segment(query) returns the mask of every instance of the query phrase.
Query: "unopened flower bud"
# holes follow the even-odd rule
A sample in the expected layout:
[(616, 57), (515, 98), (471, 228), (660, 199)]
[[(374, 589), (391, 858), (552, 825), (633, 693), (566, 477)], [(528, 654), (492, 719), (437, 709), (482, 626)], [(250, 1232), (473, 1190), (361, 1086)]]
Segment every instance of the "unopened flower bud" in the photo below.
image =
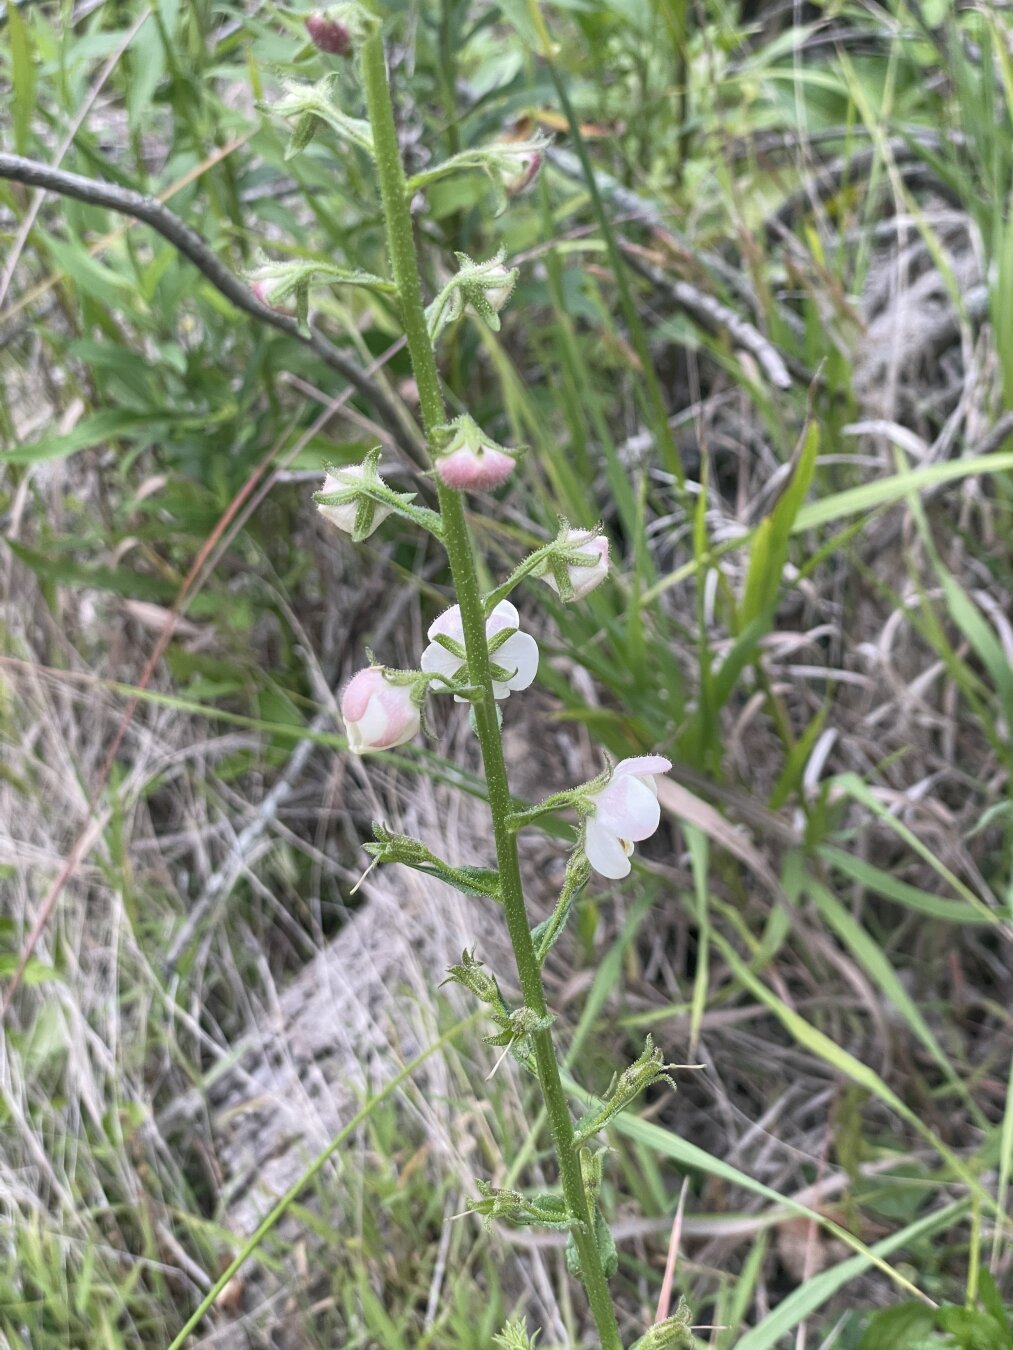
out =
[(367, 501), (366, 513), (370, 518), (363, 520), (363, 497), (355, 491), (361, 484), (371, 481), (382, 482), (366, 463), (329, 470), (317, 498), (335, 494), (347, 494), (347, 500), (336, 503), (317, 502), (320, 514), (329, 522), (342, 531), (361, 539), (369, 537), (391, 513), (391, 508), (379, 502)]
[(565, 600), (576, 601), (585, 597), (605, 580), (608, 574), (609, 562), (608, 557), (609, 547), (607, 538), (601, 532), (583, 529), (571, 529), (566, 533), (557, 563), (561, 571), (561, 577), (557, 578), (554, 567), (550, 564), (542, 575), (542, 579)]
[(314, 44), (320, 51), (334, 55), (345, 56), (350, 53), (352, 42), (351, 34), (346, 26), (328, 15), (318, 11), (305, 18), (305, 25), (309, 35)]
[(370, 666), (360, 671), (350, 680), (341, 697), (340, 710), (345, 724), (349, 748), (355, 754), (388, 749), (407, 742), (420, 731), (421, 714), (411, 683), (392, 682), (382, 666)]
[(500, 312), (506, 304), (512, 294), (517, 277), (517, 270), (499, 265), (487, 271), (482, 280), (482, 293), (483, 297), (496, 313)]
[(506, 183), (506, 190), (509, 196), (514, 197), (525, 191), (535, 180), (541, 168), (544, 158), (543, 152), (539, 149), (533, 149), (525, 152), (518, 157), (518, 174)]
[(503, 483), (515, 468), (515, 460), (509, 455), (499, 450), (481, 446), (476, 449), (463, 447), (439, 459), (436, 466), (439, 476), (447, 486), (461, 490), (480, 490), (494, 488)]
[(486, 434), (470, 416), (466, 415), (438, 428), (433, 431), (433, 446), (436, 459), (436, 472), (447, 486), (460, 490), (480, 490), (493, 488), (503, 483), (514, 469), (516, 452), (499, 445)]
[(295, 310), (284, 304), (274, 303), (271, 298), (271, 287), (268, 281), (264, 279), (258, 279), (251, 282), (250, 287), (251, 292), (257, 300), (261, 304), (277, 313), (289, 316), (294, 316)]

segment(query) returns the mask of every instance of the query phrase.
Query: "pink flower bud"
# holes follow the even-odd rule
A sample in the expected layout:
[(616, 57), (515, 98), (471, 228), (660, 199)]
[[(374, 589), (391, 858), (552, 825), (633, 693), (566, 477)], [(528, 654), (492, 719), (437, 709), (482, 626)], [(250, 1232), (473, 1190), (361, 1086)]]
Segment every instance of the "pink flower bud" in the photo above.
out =
[(250, 289), (253, 295), (261, 304), (277, 313), (289, 316), (294, 316), (295, 310), (287, 305), (271, 303), (270, 294), (270, 284), (265, 280), (261, 279), (251, 282)]
[(541, 168), (544, 157), (540, 150), (534, 150), (520, 157), (518, 162), (519, 172), (506, 186), (507, 193), (512, 197), (521, 194), (534, 182)]
[(515, 468), (515, 458), (501, 450), (479, 445), (475, 448), (463, 446), (437, 460), (436, 469), (443, 482), (449, 487), (461, 490), (479, 490), (490, 489), (503, 483)]
[(340, 710), (345, 724), (349, 748), (355, 755), (392, 748), (411, 740), (420, 731), (421, 713), (413, 698), (412, 685), (392, 683), (381, 666), (371, 666), (360, 671), (350, 680), (341, 697)]
[(330, 54), (342, 56), (349, 55), (351, 48), (351, 36), (347, 27), (321, 12), (317, 12), (305, 18), (305, 26), (314, 45), (321, 51)]

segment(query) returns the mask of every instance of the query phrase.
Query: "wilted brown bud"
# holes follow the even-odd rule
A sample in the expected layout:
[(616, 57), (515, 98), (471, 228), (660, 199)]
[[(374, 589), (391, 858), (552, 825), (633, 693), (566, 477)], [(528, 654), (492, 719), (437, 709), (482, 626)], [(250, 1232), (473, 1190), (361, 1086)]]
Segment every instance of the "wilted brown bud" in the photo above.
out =
[(350, 53), (352, 40), (348, 28), (343, 24), (321, 12), (316, 12), (305, 19), (305, 25), (311, 39), (318, 49), (329, 54), (346, 56)]

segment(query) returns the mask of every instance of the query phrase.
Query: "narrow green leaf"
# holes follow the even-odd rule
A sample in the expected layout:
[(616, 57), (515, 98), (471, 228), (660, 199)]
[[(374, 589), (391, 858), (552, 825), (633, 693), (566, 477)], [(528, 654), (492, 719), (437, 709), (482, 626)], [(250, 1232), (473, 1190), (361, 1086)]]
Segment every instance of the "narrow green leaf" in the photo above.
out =
[(28, 25), (22, 17), (19, 6), (12, 1), (5, 6), (5, 16), (10, 37), (13, 95), (11, 100), (15, 147), (19, 154), (25, 155), (29, 147), (31, 117), (34, 107), (36, 73)]

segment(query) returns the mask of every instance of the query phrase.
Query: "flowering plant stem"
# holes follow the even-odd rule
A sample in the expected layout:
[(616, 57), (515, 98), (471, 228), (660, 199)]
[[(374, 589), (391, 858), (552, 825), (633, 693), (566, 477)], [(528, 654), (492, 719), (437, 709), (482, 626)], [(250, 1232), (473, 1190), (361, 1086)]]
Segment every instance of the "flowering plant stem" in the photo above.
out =
[[(492, 666), (485, 630), (485, 614), (462, 496), (436, 479), (444, 541), (460, 608), (470, 679), (480, 692), (473, 703), (475, 725), (483, 759), (500, 882), (500, 892), (525, 1005), (541, 1019), (547, 1015), (541, 975), (525, 908), (515, 835), (509, 821), (512, 808), (493, 688)], [(410, 202), (395, 126), (381, 35), (370, 36), (361, 47), (361, 64), (393, 274), (428, 439), (447, 419), (437, 364), (426, 321), (410, 212)], [(582, 1275), (603, 1350), (622, 1350), (622, 1343), (595, 1236), (576, 1149), (573, 1123), (561, 1081), (551, 1033), (546, 1027), (532, 1034), (536, 1066), (558, 1162), (561, 1185), (568, 1211), (576, 1220), (573, 1232)]]

